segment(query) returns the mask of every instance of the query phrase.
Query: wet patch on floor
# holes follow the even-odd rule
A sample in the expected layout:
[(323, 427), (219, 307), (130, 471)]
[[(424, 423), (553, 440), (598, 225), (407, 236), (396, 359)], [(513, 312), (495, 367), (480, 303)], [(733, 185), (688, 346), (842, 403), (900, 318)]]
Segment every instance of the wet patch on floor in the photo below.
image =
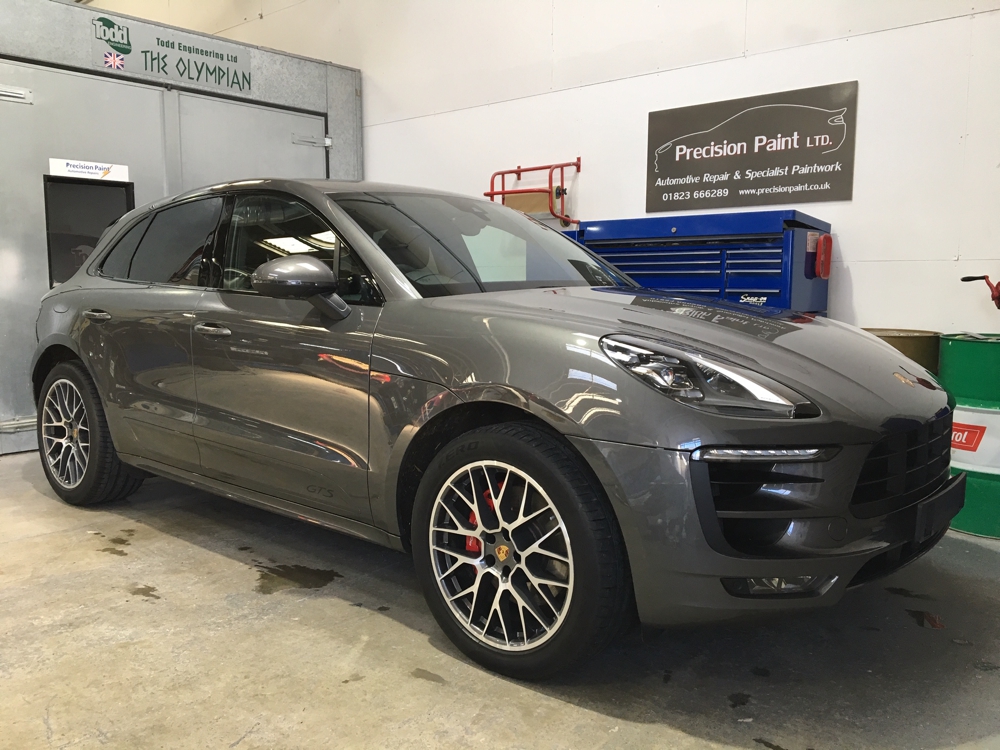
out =
[(317, 589), (326, 586), (335, 579), (344, 577), (335, 570), (310, 568), (302, 565), (264, 565), (258, 562), (256, 565), (259, 575), (255, 590), (262, 594), (272, 594), (281, 590), (297, 588), (302, 589)]
[(411, 672), (411, 676), (417, 678), (440, 684), (446, 684), (447, 681), (441, 676), (437, 674), (421, 668), (416, 668)]
[(914, 599), (931, 601), (935, 600), (931, 596), (914, 592), (906, 588), (898, 587), (885, 587), (885, 591), (893, 595)]
[[(103, 552), (117, 556), (127, 556), (128, 553), (118, 548), (125, 546), (130, 546), (130, 541), (123, 537), (112, 537), (107, 539), (107, 541), (116, 546), (113, 547), (107, 547), (99, 549), (98, 551)], [(105, 538), (104, 534), (100, 532), (87, 532), (89, 533), (96, 534), (98, 537)], [(127, 533), (128, 530), (122, 530)]]
[(1000, 665), (987, 661), (980, 661), (974, 666), (978, 671), (985, 672), (989, 672), (1000, 671)]
[(747, 705), (751, 697), (749, 694), (738, 692), (729, 695), (728, 699), (730, 703), (730, 707), (734, 709), (740, 707)]
[(142, 596), (151, 599), (159, 600), (161, 597), (155, 593), (158, 589), (153, 586), (140, 586), (136, 585), (129, 589), (129, 593), (133, 595)]
[(390, 610), (390, 607), (384, 605), (382, 606), (377, 607), (377, 611), (381, 612), (385, 612)]
[(253, 551), (251, 546), (242, 546), (238, 547), (238, 551)]
[(762, 738), (754, 738), (754, 742), (761, 745), (769, 750), (786, 750), (786, 748)]
[(341, 681), (342, 684), (347, 684), (347, 683), (360, 681), (364, 679), (363, 675), (356, 673), (349, 676), (348, 678)]

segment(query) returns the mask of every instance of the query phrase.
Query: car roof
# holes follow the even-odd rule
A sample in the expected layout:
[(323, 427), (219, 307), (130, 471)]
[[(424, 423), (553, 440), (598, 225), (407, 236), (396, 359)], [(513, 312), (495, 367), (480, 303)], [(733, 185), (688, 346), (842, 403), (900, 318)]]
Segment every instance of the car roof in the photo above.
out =
[(273, 190), (297, 194), (315, 191), (328, 194), (389, 193), (407, 193), (459, 197), (486, 200), (479, 196), (472, 196), (441, 190), (368, 181), (357, 181), (318, 179), (255, 178), (236, 180), (197, 188), (178, 194), (161, 198), (135, 208), (117, 219), (113, 224), (118, 229), (108, 235), (108, 239), (116, 235), (118, 230), (137, 218), (173, 204), (196, 198), (237, 191)]
[(190, 190), (180, 194), (155, 201), (149, 208), (158, 208), (174, 202), (222, 192), (261, 190), (282, 190), (294, 192), (296, 186), (302, 186), (325, 193), (383, 193), (387, 192), (460, 196), (460, 194), (434, 189), (367, 181), (266, 178), (256, 178), (231, 181)]

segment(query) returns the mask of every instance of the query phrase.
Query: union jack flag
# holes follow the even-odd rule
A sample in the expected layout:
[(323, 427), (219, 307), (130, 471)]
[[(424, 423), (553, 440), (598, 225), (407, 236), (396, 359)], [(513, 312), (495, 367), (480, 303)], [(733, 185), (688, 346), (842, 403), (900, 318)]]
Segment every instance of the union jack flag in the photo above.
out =
[(124, 63), (125, 61), (124, 56), (115, 52), (104, 52), (104, 67), (119, 70), (124, 70)]

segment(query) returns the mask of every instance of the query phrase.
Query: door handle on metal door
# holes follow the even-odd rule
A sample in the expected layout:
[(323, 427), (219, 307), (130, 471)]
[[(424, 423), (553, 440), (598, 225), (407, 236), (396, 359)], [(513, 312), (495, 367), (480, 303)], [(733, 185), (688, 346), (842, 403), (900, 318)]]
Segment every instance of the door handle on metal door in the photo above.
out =
[(204, 335), (223, 337), (231, 335), (231, 330), (217, 323), (199, 323), (194, 326), (195, 331)]
[(97, 321), (106, 321), (112, 318), (111, 314), (103, 310), (96, 309), (83, 310), (82, 315), (86, 318)]

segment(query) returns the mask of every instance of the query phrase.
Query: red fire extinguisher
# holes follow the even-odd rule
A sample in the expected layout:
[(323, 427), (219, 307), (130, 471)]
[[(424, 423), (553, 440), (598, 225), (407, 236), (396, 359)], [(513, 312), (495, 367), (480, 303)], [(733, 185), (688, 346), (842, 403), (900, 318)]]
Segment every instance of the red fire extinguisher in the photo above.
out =
[(832, 235), (823, 233), (817, 236), (810, 235), (806, 250), (805, 273), (806, 278), (811, 279), (817, 278), (829, 280), (832, 260)]
[(960, 278), (962, 282), (970, 282), (984, 280), (987, 284), (990, 290), (992, 300), (995, 306), (1000, 310), (1000, 284), (994, 284), (986, 274), (981, 276), (968, 276)]

